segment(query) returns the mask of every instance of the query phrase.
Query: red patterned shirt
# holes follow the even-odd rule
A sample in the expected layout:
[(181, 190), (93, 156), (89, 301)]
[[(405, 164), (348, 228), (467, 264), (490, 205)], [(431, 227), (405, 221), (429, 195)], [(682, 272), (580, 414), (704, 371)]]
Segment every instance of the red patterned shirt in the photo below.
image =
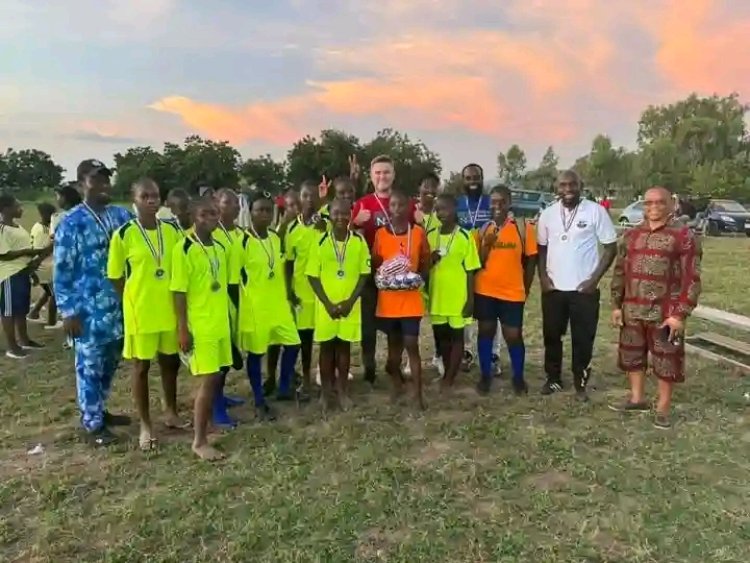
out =
[(701, 290), (700, 267), (702, 253), (699, 241), (687, 226), (671, 221), (665, 225), (653, 230), (645, 222), (625, 232), (619, 241), (611, 288), (613, 307), (622, 309), (625, 319), (660, 322), (669, 317), (686, 318), (695, 307)]

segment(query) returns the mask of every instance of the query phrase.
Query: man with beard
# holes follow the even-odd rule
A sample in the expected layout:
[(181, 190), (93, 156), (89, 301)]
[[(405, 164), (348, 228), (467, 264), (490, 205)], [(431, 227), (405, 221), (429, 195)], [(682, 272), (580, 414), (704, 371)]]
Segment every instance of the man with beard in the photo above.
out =
[[(491, 199), (489, 195), (484, 194), (484, 180), (482, 167), (474, 162), (465, 166), (461, 172), (464, 191), (464, 195), (458, 197), (456, 210), (460, 227), (475, 235), (487, 224), (492, 221), (493, 215), (491, 205)], [(477, 326), (475, 322), (465, 328), (464, 335), (464, 350), (462, 362), (462, 371), (469, 371), (473, 365), (475, 360), (474, 350), (477, 343)], [(498, 331), (493, 345), (492, 358), (492, 368), (495, 375), (501, 375), (501, 366), (499, 358), (499, 351), (502, 340), (502, 334)]]
[[(361, 230), (370, 249), (372, 249), (376, 231), (382, 226), (390, 225), (390, 199), (395, 177), (395, 169), (393, 160), (388, 155), (380, 155), (373, 159), (370, 166), (370, 180), (374, 188), (374, 193), (367, 194), (355, 202), (352, 212), (352, 221), (354, 228)], [(376, 334), (376, 327), (375, 314), (377, 303), (377, 289), (372, 276), (366, 284), (361, 296), (362, 340), (362, 352), (366, 381), (373, 383), (376, 376), (375, 362)], [(410, 223), (414, 223), (415, 206), (414, 201), (409, 202), (408, 219)]]
[[(617, 235), (608, 212), (601, 205), (581, 197), (582, 182), (575, 171), (569, 170), (561, 173), (556, 181), (559, 199), (541, 214), (538, 225), (538, 265), (542, 297), (543, 331), (545, 351), (545, 370), (547, 378), (541, 393), (548, 395), (562, 390), (562, 338), (570, 323), (572, 346), (572, 369), (577, 397), (581, 400), (587, 400), (586, 387), (591, 371), (590, 366), (598, 323), (600, 295), (598, 284), (613, 262), (616, 252)], [(599, 245), (604, 248), (599, 253)]]
[(105, 406), (122, 351), (123, 337), (123, 314), (121, 301), (113, 285), (107, 277), (107, 264), (109, 245), (113, 232), (130, 220), (131, 216), (124, 208), (110, 204), (111, 198), (110, 170), (98, 160), (90, 159), (80, 163), (77, 169), (77, 179), (83, 195), (83, 202), (67, 213), (55, 231), (54, 260), (54, 291), (66, 334), (74, 344), (78, 403), (81, 413), (81, 422), (90, 443), (95, 446), (106, 446), (118, 440), (108, 427), (129, 424), (129, 418), (108, 413)]

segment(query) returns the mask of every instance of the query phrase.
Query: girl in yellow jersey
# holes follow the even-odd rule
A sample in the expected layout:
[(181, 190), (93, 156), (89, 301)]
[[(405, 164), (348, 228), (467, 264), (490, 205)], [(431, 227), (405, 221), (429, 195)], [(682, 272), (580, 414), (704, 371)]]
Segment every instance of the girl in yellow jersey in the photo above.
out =
[(132, 383), (133, 395), (140, 420), (140, 447), (144, 450), (152, 449), (155, 445), (149, 407), (149, 395), (148, 376), (151, 362), (156, 358), (160, 366), (166, 411), (166, 426), (176, 428), (184, 426), (177, 414), (176, 397), (176, 384), (179, 367), (177, 332), (177, 320), (170, 292), (172, 258), (175, 247), (182, 237), (177, 227), (156, 218), (160, 200), (158, 186), (153, 180), (144, 179), (133, 185), (132, 194), (137, 217), (119, 228), (111, 238), (106, 273), (122, 297), (125, 335), (123, 357), (133, 361), (134, 369)]
[(172, 216), (168, 221), (176, 226), (183, 236), (192, 230), (192, 226), (193, 222), (191, 208), (191, 197), (184, 189), (178, 188), (174, 188), (167, 193), (166, 206), (169, 210)]
[(331, 406), (335, 388), (339, 406), (345, 411), (351, 404), (347, 391), (351, 343), (361, 341), (361, 306), (359, 300), (363, 288), (371, 272), (370, 253), (366, 243), (361, 235), (350, 231), (351, 203), (341, 200), (334, 200), (330, 205), (331, 229), (313, 245), (305, 271), (316, 297), (314, 338), (320, 345), (320, 368), (323, 404), (326, 409)]
[[(421, 180), (419, 188), (419, 196), (415, 213), (415, 221), (423, 227), (426, 233), (440, 228), (441, 222), (437, 215), (435, 204), (438, 194), (440, 186), (440, 179), (435, 173), (429, 173)], [(441, 378), (445, 372), (443, 362), (441, 358), (438, 343), (438, 335), (435, 330), (435, 325), (433, 325), (433, 335), (435, 346), (432, 362), (433, 367), (435, 367)], [(426, 310), (429, 311), (429, 296), (425, 288), (423, 292)], [(408, 360), (403, 366), (403, 370), (405, 374), (410, 374)]]
[[(242, 251), (242, 242), (245, 231), (236, 226), (236, 221), (238, 217), (240, 208), (238, 195), (229, 188), (221, 188), (213, 196), (218, 208), (219, 216), (218, 226), (213, 235), (214, 239), (218, 241), (227, 248), (228, 252), (238, 258)], [(243, 400), (237, 397), (232, 397), (224, 395), (224, 389), (228, 368), (222, 375), (222, 380), (216, 394), (213, 410), (213, 422), (215, 426), (223, 428), (234, 428), (236, 424), (227, 413), (227, 408), (244, 404)], [(230, 312), (229, 321), (233, 341), (237, 334), (237, 326), (238, 312), (236, 307), (230, 302)], [(233, 355), (240, 369), (242, 365), (240, 354), (233, 346)]]
[[(282, 209), (276, 204), (280, 199), (275, 199), (274, 210), (274, 216), (271, 224), (280, 238), (283, 245), (290, 224), (298, 217), (301, 205), (299, 192), (293, 188), (289, 188), (284, 193), (281, 199), (283, 203)], [(266, 379), (264, 385), (264, 393), (267, 397), (276, 391), (276, 373), (278, 366), (281, 347), (277, 345), (272, 345), (268, 350), (266, 359), (267, 367)]]
[(201, 380), (194, 407), (194, 437), (192, 449), (201, 459), (212, 460), (220, 459), (224, 456), (207, 442), (207, 431), (215, 396), (222, 379), (222, 370), (233, 363), (230, 328), (228, 320), (230, 300), (236, 302), (239, 268), (236, 261), (225, 247), (212, 236), (218, 225), (218, 212), (213, 201), (204, 197), (193, 203), (194, 231), (179, 242), (174, 251), (171, 286), (178, 323), (178, 336), (180, 348), (193, 376)]
[(302, 184), (300, 191), (301, 213), (289, 225), (284, 242), (287, 274), (292, 280), (292, 301), (295, 306), (296, 324), (301, 343), (302, 375), (302, 389), (298, 396), (301, 402), (309, 401), (313, 344), (313, 333), (315, 326), (315, 295), (306, 274), (307, 264), (311, 251), (326, 229), (326, 222), (319, 213), (318, 185), (311, 181), (307, 181)]
[(243, 250), (239, 260), (240, 272), (239, 339), (240, 348), (248, 352), (247, 371), (253, 391), (257, 415), (262, 419), (273, 419), (274, 415), (265, 400), (261, 376), (261, 359), (274, 344), (283, 346), (277, 400), (290, 400), (294, 399), (293, 382), (294, 368), (299, 350), (300, 341), (293, 314), (291, 279), (285, 267), (282, 243), (277, 233), (269, 228), (273, 214), (273, 202), (269, 194), (262, 192), (252, 195), (250, 206), (252, 224), (250, 230), (243, 239)]

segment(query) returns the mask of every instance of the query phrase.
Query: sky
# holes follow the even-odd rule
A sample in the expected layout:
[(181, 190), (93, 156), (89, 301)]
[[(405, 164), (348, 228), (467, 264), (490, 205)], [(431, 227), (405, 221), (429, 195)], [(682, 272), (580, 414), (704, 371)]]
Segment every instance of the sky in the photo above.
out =
[(368, 141), (380, 128), (393, 127), (421, 140), (441, 155), (445, 175), (473, 160), (494, 171), (497, 153), (518, 142), (534, 167), (551, 144), (565, 166), (587, 152), (596, 133), (608, 134), (616, 145), (634, 146), (639, 113), (648, 105), (672, 102), (694, 91), (703, 94), (739, 92), (743, 100), (750, 101), (750, 0), (741, 0), (346, 0), (0, 0), (0, 148), (42, 148), (71, 172), (84, 157), (112, 163), (112, 154), (134, 145), (151, 145), (160, 149), (165, 141), (179, 142), (191, 133), (231, 142), (246, 157), (269, 153), (280, 160), (295, 140), (326, 128), (342, 129)]

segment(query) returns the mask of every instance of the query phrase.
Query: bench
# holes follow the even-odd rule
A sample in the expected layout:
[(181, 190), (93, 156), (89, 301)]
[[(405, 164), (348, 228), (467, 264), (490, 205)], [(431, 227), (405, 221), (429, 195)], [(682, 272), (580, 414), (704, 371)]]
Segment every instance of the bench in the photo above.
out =
[[(701, 341), (729, 351), (741, 354), (750, 358), (750, 344), (712, 332), (703, 332), (689, 337), (685, 339), (686, 352), (694, 353), (709, 360), (723, 363), (739, 369), (746, 374), (750, 374), (750, 365), (728, 356), (720, 354), (699, 345)], [(750, 332), (750, 318), (740, 315), (704, 306), (697, 306), (692, 314), (695, 317), (732, 328)]]

